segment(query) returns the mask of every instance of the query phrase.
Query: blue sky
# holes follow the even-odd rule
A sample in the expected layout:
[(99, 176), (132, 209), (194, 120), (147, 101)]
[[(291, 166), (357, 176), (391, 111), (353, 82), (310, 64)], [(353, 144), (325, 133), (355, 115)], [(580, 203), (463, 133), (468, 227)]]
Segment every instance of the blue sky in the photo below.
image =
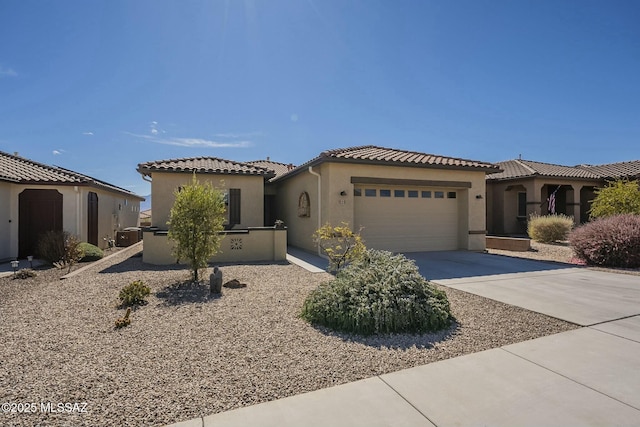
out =
[(138, 163), (169, 158), (208, 156), (244, 161), (269, 157), (273, 160), (300, 165), (326, 149), (370, 144), (487, 161), (517, 158), (564, 164), (619, 162), (640, 158), (640, 2), (608, 0), (496, 1), (360, 0), (68, 1), (2, 0), (0, 10), (0, 150), (81, 172), (145, 195), (151, 189), (135, 170)]

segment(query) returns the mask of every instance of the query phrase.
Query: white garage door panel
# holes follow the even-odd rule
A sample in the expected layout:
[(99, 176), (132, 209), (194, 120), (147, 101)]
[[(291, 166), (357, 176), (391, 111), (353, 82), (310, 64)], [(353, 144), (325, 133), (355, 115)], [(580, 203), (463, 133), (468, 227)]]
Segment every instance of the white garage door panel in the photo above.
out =
[[(393, 197), (393, 187), (376, 187), (368, 186), (365, 188), (376, 188), (376, 197), (366, 197), (364, 186), (361, 192), (362, 196), (355, 197), (355, 228), (363, 227), (361, 233), (367, 247), (400, 252), (439, 250), (453, 250), (458, 249), (459, 216), (457, 198), (446, 198), (447, 190), (428, 188), (418, 188), (420, 197), (423, 191), (431, 191), (432, 198), (409, 198), (405, 192), (405, 198)], [(380, 197), (380, 188), (391, 189), (391, 197)], [(443, 191), (446, 196), (442, 199), (434, 199), (435, 191)]]

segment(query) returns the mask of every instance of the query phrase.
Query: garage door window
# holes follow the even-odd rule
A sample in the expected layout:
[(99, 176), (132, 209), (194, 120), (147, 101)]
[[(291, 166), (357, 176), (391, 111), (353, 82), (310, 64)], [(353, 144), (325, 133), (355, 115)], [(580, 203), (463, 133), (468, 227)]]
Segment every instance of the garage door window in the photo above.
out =
[(394, 197), (397, 197), (401, 198), (405, 197), (405, 190), (394, 190)]
[(422, 198), (431, 198), (432, 196), (432, 192), (430, 191), (422, 191), (421, 194)]
[(408, 197), (411, 198), (418, 198), (418, 191), (416, 190), (408, 190)]
[(354, 188), (354, 196), (359, 197), (363, 194), (362, 193), (361, 189), (356, 188), (355, 190)]
[(368, 197), (376, 197), (377, 195), (377, 190), (375, 189), (365, 189), (365, 196)]
[(388, 189), (381, 189), (380, 192), (380, 197), (390, 197), (391, 195), (391, 191)]
[(448, 192), (447, 194), (447, 198), (455, 199), (457, 195), (457, 193), (455, 192)]
[(440, 191), (436, 191), (435, 194), (435, 198), (444, 198), (444, 192)]

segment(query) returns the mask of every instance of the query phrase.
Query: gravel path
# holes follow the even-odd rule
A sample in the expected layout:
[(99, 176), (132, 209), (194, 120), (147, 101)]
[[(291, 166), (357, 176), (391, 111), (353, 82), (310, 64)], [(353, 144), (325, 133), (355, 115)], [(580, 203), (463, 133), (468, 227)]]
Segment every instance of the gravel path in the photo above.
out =
[[(173, 267), (156, 267), (143, 264), (140, 258), (121, 254), (72, 278), (60, 281), (55, 272), (24, 280), (0, 279), (0, 402), (37, 403), (37, 414), (0, 414), (1, 426), (124, 426), (161, 425), (276, 399), (572, 329), (575, 325), (452, 289), (445, 289), (458, 323), (445, 333), (416, 336), (406, 335), (364, 338), (335, 334), (313, 328), (296, 316), (308, 291), (331, 277), (324, 273), (312, 274), (294, 265), (242, 265), (222, 267), (225, 280), (236, 278), (249, 286), (242, 289), (224, 289), (222, 298), (209, 297), (208, 287), (185, 284), (186, 270)], [(131, 326), (115, 331), (113, 322), (125, 312), (117, 307), (119, 290), (128, 283), (140, 278), (153, 288), (148, 304), (133, 312)], [(41, 413), (40, 402), (64, 403), (86, 402), (87, 413)]]

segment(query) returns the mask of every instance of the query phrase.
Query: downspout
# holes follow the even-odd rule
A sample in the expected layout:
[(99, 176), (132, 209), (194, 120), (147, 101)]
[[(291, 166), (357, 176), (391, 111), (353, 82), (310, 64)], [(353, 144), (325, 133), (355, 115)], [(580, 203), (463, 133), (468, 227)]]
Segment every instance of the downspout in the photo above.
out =
[[(313, 170), (313, 166), (309, 166), (308, 169), (309, 173), (317, 177), (317, 183), (318, 189), (317, 187), (318, 195), (318, 214), (317, 212), (318, 222), (317, 229), (320, 229), (322, 227), (321, 214), (321, 192), (322, 188), (321, 181), (321, 175)], [(322, 256), (320, 247), (318, 245), (318, 256)]]

